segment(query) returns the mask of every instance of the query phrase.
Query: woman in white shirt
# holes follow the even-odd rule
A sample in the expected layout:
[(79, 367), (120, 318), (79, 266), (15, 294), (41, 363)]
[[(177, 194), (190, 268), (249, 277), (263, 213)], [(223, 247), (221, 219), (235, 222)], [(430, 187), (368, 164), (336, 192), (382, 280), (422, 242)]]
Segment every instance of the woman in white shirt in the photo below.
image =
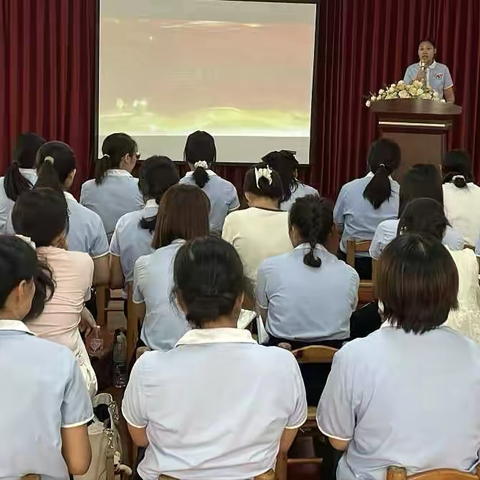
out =
[(154, 156), (147, 159), (142, 165), (139, 172), (139, 187), (145, 202), (145, 207), (141, 210), (128, 213), (121, 217), (117, 223), (110, 245), (111, 261), (110, 267), (112, 288), (122, 288), (127, 284), (133, 282), (133, 274), (135, 263), (139, 257), (153, 252), (152, 244), (153, 234), (155, 230), (159, 205), (163, 196), (169, 188), (179, 182), (178, 172), (172, 160), (167, 157), (159, 156)]
[(234, 212), (227, 217), (224, 225), (222, 237), (234, 246), (242, 259), (247, 277), (255, 283), (258, 269), (262, 261), (267, 258), (285, 253), (292, 250), (292, 245), (290, 241), (288, 230), (288, 213), (280, 210), (279, 205), (283, 195), (283, 189), (281, 179), (277, 172), (271, 169), (264, 163), (259, 163), (247, 172), (244, 183), (244, 191), (249, 207), (248, 209)]
[(80, 203), (98, 214), (103, 222), (108, 238), (111, 239), (118, 220), (126, 213), (139, 210), (144, 207), (143, 197), (138, 188), (138, 179), (134, 178), (131, 174), (140, 156), (136, 141), (124, 133), (114, 133), (105, 138), (102, 147), (103, 157), (96, 162), (95, 179), (89, 180), (84, 183), (81, 190)]
[(139, 476), (144, 480), (171, 478), (206, 480), (225, 479), (252, 479), (274, 469), (278, 452), (285, 455), (308, 414), (305, 391), (298, 364), (290, 352), (274, 347), (268, 348), (259, 346), (248, 331), (236, 328), (245, 292), (249, 289), (240, 258), (233, 247), (219, 238), (214, 236), (192, 240), (181, 247), (174, 262), (174, 292), (177, 302), (193, 329), (186, 333), (169, 352), (147, 352), (135, 364), (125, 394), (122, 410), (135, 445), (146, 447), (146, 454), (138, 469)]
[[(342, 237), (340, 247), (340, 255), (341, 259), (346, 259), (347, 240), (352, 238), (359, 241), (366, 240), (371, 241), (379, 224), (385, 220), (394, 219), (398, 216), (399, 202), (399, 184), (390, 177), (399, 167), (401, 160), (401, 149), (394, 141), (385, 138), (381, 138), (372, 144), (368, 159), (370, 171), (366, 176), (348, 183), (342, 187), (334, 209), (334, 221)], [(371, 257), (367, 253), (356, 255), (355, 267), (359, 274), (361, 279), (371, 279), (372, 267)]]
[(168, 189), (161, 201), (152, 245), (155, 250), (152, 254), (140, 257), (135, 264), (133, 283), (133, 301), (141, 306), (143, 312), (140, 316), (144, 318), (140, 337), (141, 341), (151, 349), (165, 351), (172, 349), (189, 328), (184, 314), (171, 303), (171, 292), (173, 284), (173, 261), (178, 251), (185, 241), (204, 236), (209, 235), (209, 220), (210, 204), (207, 196), (199, 187), (179, 184)]
[(385, 480), (388, 466), (405, 466), (408, 476), (422, 471), (440, 468), (448, 468), (469, 472), (478, 464), (480, 429), (480, 348), (474, 341), (444, 325), (450, 312), (457, 307), (459, 282), (457, 269), (451, 255), (437, 238), (415, 234), (406, 234), (398, 237), (387, 246), (378, 263), (376, 291), (383, 308), (384, 323), (381, 328), (367, 337), (348, 343), (335, 356), (331, 372), (317, 410), (317, 423), (335, 449), (344, 452), (337, 469), (337, 478), (343, 480)]
[(480, 231), (480, 187), (473, 183), (473, 178), (471, 172), (471, 160), (470, 156), (466, 151), (460, 150), (454, 150), (446, 154), (442, 162), (443, 186), (444, 202), (446, 215), (452, 227), (456, 229), (462, 233), (465, 243), (472, 246), (476, 245), (479, 229)]
[(18, 138), (14, 150), (12, 163), (7, 169), (4, 177), (0, 177), (0, 234), (12, 233), (7, 231), (7, 225), (10, 221), (11, 211), (15, 202), (20, 194), (32, 188), (35, 184), (37, 180), (35, 165), (36, 154), (38, 150), (45, 142), (43, 138), (34, 133), (21, 133)]
[(180, 183), (192, 185), (196, 185), (204, 191), (209, 198), (211, 206), (210, 215), (210, 232), (221, 235), (226, 216), (231, 212), (238, 209), (240, 205), (236, 188), (233, 184), (221, 177), (213, 171), (217, 153), (214, 138), (206, 132), (201, 131), (197, 131), (188, 136), (184, 152), (184, 159), (191, 170), (180, 181)]
[(297, 169), (299, 164), (293, 152), (285, 150), (273, 151), (262, 158), (262, 161), (279, 174), (281, 179), (284, 192), (284, 196), (280, 204), (281, 211), (289, 211), (296, 199), (309, 195), (318, 195), (318, 191), (312, 187), (299, 181), (297, 177)]

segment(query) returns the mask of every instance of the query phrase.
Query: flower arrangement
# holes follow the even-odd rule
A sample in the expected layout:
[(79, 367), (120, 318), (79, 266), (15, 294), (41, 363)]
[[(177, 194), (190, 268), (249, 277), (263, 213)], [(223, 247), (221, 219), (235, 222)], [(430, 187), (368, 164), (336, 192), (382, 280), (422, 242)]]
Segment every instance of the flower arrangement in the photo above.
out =
[(415, 81), (411, 84), (406, 84), (402, 79), (398, 83), (394, 83), (379, 90), (377, 94), (369, 94), (367, 97), (366, 106), (370, 107), (373, 102), (381, 100), (404, 99), (417, 99), (446, 102), (442, 100), (437, 92), (430, 87), (425, 85), (419, 81)]

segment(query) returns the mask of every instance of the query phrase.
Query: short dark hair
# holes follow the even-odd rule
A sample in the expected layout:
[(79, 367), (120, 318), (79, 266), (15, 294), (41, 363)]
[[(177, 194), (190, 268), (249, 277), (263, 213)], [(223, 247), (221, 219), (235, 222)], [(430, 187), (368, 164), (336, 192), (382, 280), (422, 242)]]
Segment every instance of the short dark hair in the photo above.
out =
[(327, 200), (316, 195), (310, 195), (296, 199), (289, 213), (289, 222), (291, 226), (295, 226), (303, 241), (310, 244), (310, 250), (304, 255), (304, 264), (311, 267), (318, 268), (321, 266), (321, 259), (315, 256), (315, 248), (316, 244), (324, 245), (334, 226), (333, 219), (333, 208), (331, 203)]
[(129, 135), (125, 133), (113, 133), (105, 138), (102, 145), (102, 149), (103, 157), (96, 161), (95, 170), (95, 182), (99, 185), (103, 182), (106, 172), (110, 169), (114, 169), (119, 167), (122, 159), (125, 155), (136, 155), (138, 148), (136, 141)]
[(421, 44), (425, 43), (429, 43), (434, 49), (438, 48), (436, 46), (436, 44), (432, 39), (426, 38), (419, 42), (418, 46), (419, 48)]
[[(212, 135), (204, 131), (196, 131), (188, 136), (184, 151), (184, 159), (189, 165), (194, 166), (196, 162), (205, 161), (209, 168), (215, 163), (217, 154), (215, 141)], [(202, 167), (196, 167), (193, 171), (193, 178), (197, 186), (198, 186), (202, 189), (209, 180), (208, 172)]]
[(400, 184), (399, 207), (399, 217), (400, 217), (406, 205), (412, 200), (418, 198), (432, 198), (444, 206), (442, 182), (439, 170), (436, 166), (429, 164), (417, 164), (412, 166), (406, 171)]
[(187, 241), (199, 237), (205, 236), (209, 234), (209, 224), (210, 202), (208, 196), (197, 186), (182, 184), (177, 184), (168, 189), (160, 203), (158, 214), (157, 223), (154, 236), (152, 243), (152, 248), (157, 249), (169, 245), (175, 240), (182, 239)]
[(197, 328), (202, 328), (205, 321), (214, 321), (221, 316), (235, 314), (234, 309), (236, 301), (242, 294), (251, 295), (251, 286), (245, 275), (242, 262), (236, 250), (232, 245), (216, 236), (211, 236), (192, 240), (181, 247), (176, 256), (174, 264), (174, 284), (173, 293), (180, 300), (186, 311), (186, 319)]
[(400, 218), (398, 228), (398, 235), (406, 233), (416, 233), (422, 235), (429, 235), (442, 242), (446, 229), (449, 224), (444, 212), (444, 208), (440, 203), (433, 199), (429, 198), (419, 198), (413, 200), (407, 204)]
[(7, 197), (15, 202), (20, 194), (32, 188), (31, 182), (20, 173), (20, 168), (32, 169), (35, 165), (35, 160), (38, 149), (45, 143), (45, 139), (35, 133), (27, 132), (19, 135), (16, 142), (13, 153), (13, 159), (12, 163), (6, 170), (4, 178), (4, 188)]
[(287, 201), (291, 198), (292, 190), (298, 185), (298, 181), (295, 175), (295, 171), (298, 167), (299, 163), (295, 157), (294, 152), (285, 150), (273, 151), (269, 153), (262, 158), (262, 161), (278, 173), (281, 179), (284, 195), (281, 201)]
[(22, 239), (14, 236), (0, 236), (0, 309), (3, 309), (10, 293), (23, 281), (29, 281), (33, 280), (36, 288), (30, 311), (22, 321), (32, 320), (38, 317), (43, 312), (46, 302), (52, 298), (55, 288), (55, 283), (52, 277), (52, 272), (46, 263), (38, 259), (37, 255), (34, 249)]
[[(165, 156), (152, 156), (143, 162), (139, 172), (139, 188), (145, 198), (150, 198), (154, 199), (158, 205), (166, 191), (172, 186), (178, 183), (180, 179), (177, 168), (171, 159)], [(157, 216), (149, 218), (142, 218), (139, 224), (142, 229), (148, 230), (153, 234), (156, 224)]]
[(66, 200), (64, 194), (53, 189), (49, 188), (35, 188), (24, 193), (19, 197), (12, 210), (12, 222), (16, 233), (30, 237), (37, 247), (45, 247), (50, 246), (55, 239), (63, 232), (68, 230), (68, 209)]
[(442, 172), (444, 176), (443, 183), (449, 183), (453, 181), (454, 185), (458, 188), (465, 188), (468, 182), (472, 182), (473, 180), (471, 169), (471, 164), (472, 164), (470, 155), (464, 150), (456, 149), (447, 153), (442, 160)]
[(441, 242), (433, 237), (414, 234), (406, 234), (398, 237), (389, 244), (382, 253), (378, 262), (375, 286), (375, 292), (379, 301), (383, 303), (383, 318), (408, 333), (422, 334), (438, 327), (446, 321), (450, 311), (458, 308), (458, 296), (459, 280), (457, 268), (451, 255)]
[(366, 187), (363, 193), (363, 197), (368, 200), (375, 209), (379, 209), (383, 203), (389, 199), (391, 195), (391, 185), (389, 176), (398, 168), (401, 162), (401, 150), (397, 143), (392, 140), (385, 138), (381, 138), (373, 143), (370, 149), (368, 160), (370, 171), (374, 174), (373, 177)]
[[(276, 200), (281, 201), (284, 196), (282, 181), (279, 175), (275, 170), (271, 170), (269, 166), (263, 162), (261, 162), (248, 170), (245, 176), (244, 183), (244, 191), (262, 197), (267, 197)], [(265, 177), (260, 178), (257, 186), (256, 175), (256, 170), (265, 168), (270, 170), (272, 179), (271, 185)]]
[(76, 161), (74, 152), (67, 144), (57, 141), (53, 141), (44, 144), (37, 152), (37, 165), (38, 179), (35, 187), (47, 187), (55, 189), (59, 191), (63, 191), (63, 185), (72, 171), (76, 169)]

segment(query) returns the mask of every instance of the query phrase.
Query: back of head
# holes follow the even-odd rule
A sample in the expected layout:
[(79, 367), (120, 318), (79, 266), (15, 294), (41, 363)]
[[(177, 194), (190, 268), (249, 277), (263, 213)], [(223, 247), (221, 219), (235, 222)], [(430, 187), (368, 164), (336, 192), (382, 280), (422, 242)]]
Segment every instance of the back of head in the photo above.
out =
[(197, 131), (188, 136), (184, 151), (184, 159), (193, 169), (193, 178), (197, 186), (201, 187), (202, 189), (209, 180), (207, 169), (210, 169), (215, 162), (217, 153), (214, 139), (209, 133), (202, 131)]
[(106, 137), (102, 145), (102, 149), (103, 157), (97, 160), (95, 171), (95, 179), (97, 184), (101, 184), (104, 180), (105, 174), (109, 169), (114, 169), (119, 168), (122, 160), (127, 155), (137, 155), (138, 147), (134, 139), (127, 134), (123, 133), (114, 133)]
[(309, 251), (304, 257), (304, 264), (314, 268), (319, 268), (321, 265), (321, 259), (315, 256), (315, 247), (317, 244), (324, 245), (333, 229), (333, 208), (330, 202), (315, 195), (310, 195), (296, 199), (290, 211), (289, 218), (290, 228), (294, 227), (297, 231), (304, 243), (309, 243), (311, 247)]
[(393, 141), (385, 138), (381, 138), (372, 144), (369, 155), (368, 162), (370, 170), (373, 174), (373, 177), (365, 189), (363, 195), (372, 205), (376, 209), (380, 208), (382, 204), (390, 198), (391, 194), (391, 190), (390, 175), (399, 167), (401, 160), (401, 151), (399, 146)]
[(456, 149), (458, 150), (453, 150), (446, 154), (442, 162), (443, 183), (448, 183), (453, 182), (457, 188), (465, 188), (468, 182), (473, 180), (471, 172), (471, 158), (467, 151)]
[(169, 245), (175, 240), (180, 239), (188, 241), (198, 237), (209, 235), (209, 225), (210, 203), (208, 196), (197, 186), (180, 184), (170, 187), (163, 197), (160, 204), (152, 247), (156, 249)]
[(249, 169), (245, 176), (244, 183), (244, 192), (253, 194), (259, 197), (266, 197), (280, 202), (284, 195), (284, 193), (281, 179), (278, 173), (270, 168), (266, 163), (261, 162)]
[(32, 169), (35, 167), (35, 160), (38, 149), (45, 143), (45, 140), (37, 134), (28, 132), (30, 133), (23, 133), (19, 135), (13, 152), (13, 161), (6, 171), (4, 181), (4, 187), (7, 197), (13, 201), (17, 199), (20, 194), (32, 188), (32, 184), (20, 173), (19, 168)]
[(37, 152), (37, 170), (38, 174), (37, 187), (46, 187), (62, 191), (64, 190), (65, 184), (70, 174), (76, 170), (76, 161), (74, 152), (67, 144), (57, 141), (53, 141), (44, 144)]
[(227, 242), (217, 237), (211, 236), (193, 240), (187, 243), (179, 250), (174, 263), (174, 293), (186, 315), (187, 320), (196, 328), (202, 328), (205, 322), (215, 322), (219, 317), (226, 316), (236, 319), (240, 312), (242, 295), (251, 293), (248, 281), (244, 275), (242, 262), (234, 247)]
[(413, 200), (407, 204), (400, 218), (398, 229), (398, 234), (413, 233), (430, 236), (441, 242), (445, 234), (446, 229), (449, 224), (444, 212), (443, 206), (435, 200), (430, 198), (419, 198)]
[[(163, 196), (168, 189), (179, 182), (179, 176), (177, 168), (170, 158), (163, 156), (152, 156), (143, 162), (139, 172), (139, 187), (145, 199), (154, 199), (159, 205)], [(140, 227), (151, 232), (155, 231), (156, 221), (156, 216), (151, 218), (143, 218), (140, 222)]]
[(299, 164), (293, 152), (285, 150), (279, 151), (272, 151), (262, 158), (262, 161), (278, 173), (281, 179), (284, 193), (283, 201), (288, 201), (290, 198), (292, 189), (299, 183), (295, 176), (295, 172)]
[(383, 315), (385, 320), (408, 332), (421, 334), (439, 327), (446, 321), (450, 311), (458, 307), (458, 291), (459, 281), (457, 269), (452, 256), (439, 240), (432, 237), (409, 233), (398, 237), (385, 248), (378, 262), (377, 267), (375, 290), (376, 296), (383, 305)]
[(441, 177), (438, 168), (433, 165), (422, 164), (418, 164), (409, 168), (405, 173), (400, 186), (400, 198), (399, 215), (400, 217), (406, 205), (412, 200), (419, 198), (431, 198), (437, 201), (443, 206), (443, 191)]
[(12, 236), (0, 236), (0, 309), (4, 308), (9, 296), (15, 288), (19, 286), (22, 281), (34, 281), (35, 285), (35, 291), (30, 310), (27, 315), (21, 320), (31, 320), (37, 318), (43, 311), (46, 301), (50, 300), (53, 294), (55, 287), (52, 277), (52, 273), (48, 266), (39, 260), (33, 247), (23, 240), (18, 237)]
[(12, 211), (12, 222), (16, 233), (29, 237), (35, 243), (37, 247), (44, 247), (51, 246), (56, 239), (63, 233), (68, 232), (68, 210), (66, 200), (64, 194), (53, 189), (49, 188), (36, 188), (22, 194), (18, 199)]

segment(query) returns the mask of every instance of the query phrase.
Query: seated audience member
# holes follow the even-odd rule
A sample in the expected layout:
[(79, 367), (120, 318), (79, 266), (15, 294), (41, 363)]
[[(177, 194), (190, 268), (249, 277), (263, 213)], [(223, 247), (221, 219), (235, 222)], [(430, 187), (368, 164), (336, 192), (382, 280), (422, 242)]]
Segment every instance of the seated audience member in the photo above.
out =
[(39, 317), (29, 323), (29, 328), (38, 336), (68, 347), (76, 357), (89, 391), (92, 396), (96, 393), (97, 381), (87, 352), (79, 331), (81, 320), (87, 328), (94, 328), (95, 322), (85, 307), (85, 302), (89, 300), (94, 268), (93, 261), (89, 255), (83, 252), (67, 251), (68, 209), (66, 199), (62, 193), (50, 188), (36, 188), (22, 194), (16, 202), (12, 212), (13, 225), (17, 233), (30, 238), (36, 244), (38, 257), (46, 262), (53, 272), (56, 288), (52, 299), (47, 303), (43, 312)]
[(480, 348), (470, 339), (444, 325), (450, 312), (458, 306), (458, 273), (452, 256), (437, 239), (413, 234), (405, 234), (395, 239), (386, 247), (378, 263), (376, 292), (383, 309), (384, 323), (380, 329), (367, 337), (350, 342), (336, 354), (330, 375), (317, 410), (318, 426), (336, 449), (344, 452), (337, 469), (337, 478), (344, 480), (385, 480), (387, 466), (399, 465), (405, 466), (409, 475), (428, 469), (449, 468), (468, 471), (477, 464), (480, 433)]
[(133, 274), (135, 263), (139, 257), (153, 252), (152, 245), (153, 234), (155, 230), (159, 205), (163, 196), (168, 189), (179, 182), (178, 172), (173, 162), (168, 157), (154, 156), (145, 161), (139, 171), (139, 187), (145, 201), (145, 207), (141, 210), (128, 213), (121, 217), (117, 224), (110, 246), (111, 260), (111, 288), (122, 288), (127, 284), (133, 282)]
[[(450, 312), (446, 325), (462, 333), (480, 344), (480, 290), (478, 278), (479, 268), (475, 254), (471, 249), (452, 251), (446, 246), (454, 260), (458, 271), (459, 281), (458, 301), (459, 305), (458, 309)], [(442, 205), (433, 199), (421, 198), (412, 201), (406, 206), (399, 223), (399, 233), (417, 233), (423, 235), (430, 235), (442, 242), (448, 223)]]
[(154, 480), (163, 475), (174, 478), (233, 479), (252, 479), (275, 468), (277, 452), (286, 453), (307, 416), (305, 390), (296, 360), (288, 351), (273, 347), (265, 348), (256, 343), (249, 331), (235, 328), (248, 285), (239, 255), (231, 245), (217, 237), (196, 238), (182, 246), (174, 261), (174, 292), (178, 304), (193, 328), (180, 339), (174, 349), (168, 352), (147, 352), (135, 363), (126, 392), (122, 410), (134, 443), (147, 448), (145, 456), (138, 469), (139, 476), (145, 480)]
[(350, 335), (350, 318), (357, 305), (358, 297), (359, 278), (356, 271), (327, 250), (335, 242), (331, 242), (334, 231), (332, 207), (326, 200), (317, 196), (310, 195), (296, 200), (291, 209), (289, 218), (290, 230), (290, 237), (294, 250), (285, 254), (264, 260), (259, 269), (257, 279), (257, 302), (266, 325), (266, 329), (270, 337), (270, 344), (276, 345), (280, 342), (289, 342), (294, 350), (311, 344), (323, 344), (339, 348)]
[(296, 199), (309, 195), (318, 195), (317, 190), (299, 181), (297, 177), (297, 169), (299, 164), (293, 152), (285, 150), (271, 152), (262, 159), (267, 165), (278, 173), (282, 181), (284, 195), (280, 204), (281, 211), (289, 211)]
[(184, 159), (191, 171), (186, 174), (179, 182), (183, 184), (196, 185), (204, 191), (209, 198), (211, 206), (210, 215), (210, 232), (221, 235), (226, 216), (231, 212), (238, 209), (240, 205), (236, 188), (233, 184), (221, 177), (212, 170), (216, 160), (217, 153), (214, 138), (206, 132), (201, 131), (197, 131), (188, 136), (184, 152)]
[[(373, 259), (378, 259), (383, 250), (397, 235), (400, 216), (408, 203), (417, 198), (431, 198), (443, 205), (444, 203), (442, 184), (438, 168), (433, 165), (419, 164), (411, 167), (407, 170), (402, 180), (400, 188), (400, 199), (399, 214), (397, 219), (386, 220), (379, 225), (376, 231), (370, 247), (370, 254)], [(442, 242), (452, 250), (461, 250), (465, 247), (462, 234), (448, 225)]]
[[(342, 187), (334, 209), (334, 221), (342, 236), (340, 247), (340, 255), (342, 259), (346, 259), (347, 243), (348, 238), (360, 241), (371, 241), (379, 224), (385, 220), (397, 218), (399, 206), (399, 184), (391, 178), (391, 174), (399, 167), (401, 160), (401, 151), (399, 146), (391, 140), (383, 138), (373, 143), (370, 151), (368, 161), (370, 172), (364, 177), (348, 183)], [(355, 267), (359, 274), (361, 279), (367, 279), (371, 278), (372, 261), (366, 252), (356, 257)]]
[(10, 219), (11, 211), (15, 202), (20, 194), (30, 189), (35, 185), (37, 178), (35, 167), (35, 161), (37, 150), (46, 142), (43, 138), (34, 133), (24, 133), (19, 135), (13, 153), (13, 159), (12, 163), (7, 169), (4, 177), (0, 177), (0, 235), (8, 233), (7, 228), (7, 224)]
[(471, 158), (467, 152), (460, 150), (454, 150), (446, 154), (442, 162), (444, 204), (446, 215), (453, 228), (462, 233), (465, 243), (472, 246), (476, 244), (480, 227), (480, 187), (473, 183), (473, 177), (471, 171)]
[(37, 160), (38, 180), (36, 186), (56, 189), (64, 194), (67, 202), (69, 219), (69, 225), (67, 237), (67, 246), (69, 251), (75, 251), (87, 253), (91, 256), (94, 262), (94, 285), (108, 285), (109, 279), (109, 247), (102, 221), (98, 215), (77, 202), (73, 195), (69, 193), (76, 174), (76, 161), (75, 154), (69, 146), (62, 142), (55, 141), (47, 143), (40, 148), (37, 154)]
[(144, 320), (140, 337), (142, 342), (151, 349), (165, 351), (172, 349), (189, 328), (184, 314), (171, 303), (171, 293), (173, 282), (173, 261), (179, 249), (186, 241), (205, 236), (209, 234), (209, 218), (210, 206), (208, 197), (199, 187), (187, 185), (176, 185), (167, 190), (161, 201), (152, 245), (156, 252), (149, 255), (141, 256), (137, 261), (134, 268), (133, 301), (141, 305), (144, 313)]
[(70, 351), (64, 347), (37, 337), (27, 328), (30, 322), (42, 313), (45, 303), (52, 296), (55, 286), (51, 271), (38, 259), (34, 249), (23, 240), (17, 237), (2, 236), (0, 240), (0, 376), (2, 380), (2, 392), (0, 402), (0, 478), (20, 478), (28, 474), (36, 474), (42, 478), (65, 479), (70, 475), (82, 475), (89, 469), (91, 453), (86, 424), (93, 418), (91, 402), (79, 369)]
[(255, 283), (258, 269), (262, 261), (267, 258), (285, 253), (292, 250), (292, 245), (290, 241), (288, 230), (288, 213), (280, 210), (279, 205), (280, 201), (283, 197), (283, 191), (281, 179), (277, 172), (271, 169), (264, 163), (259, 163), (247, 172), (244, 183), (244, 191), (249, 207), (248, 209), (235, 212), (228, 216), (225, 222), (222, 237), (234, 246), (242, 259), (247, 277)]
[(96, 162), (95, 179), (87, 181), (82, 185), (80, 203), (99, 215), (103, 222), (108, 238), (111, 239), (118, 220), (126, 213), (139, 210), (144, 207), (143, 197), (138, 188), (138, 179), (134, 178), (131, 174), (140, 156), (136, 142), (129, 135), (122, 133), (114, 133), (105, 138), (102, 147), (103, 157)]

